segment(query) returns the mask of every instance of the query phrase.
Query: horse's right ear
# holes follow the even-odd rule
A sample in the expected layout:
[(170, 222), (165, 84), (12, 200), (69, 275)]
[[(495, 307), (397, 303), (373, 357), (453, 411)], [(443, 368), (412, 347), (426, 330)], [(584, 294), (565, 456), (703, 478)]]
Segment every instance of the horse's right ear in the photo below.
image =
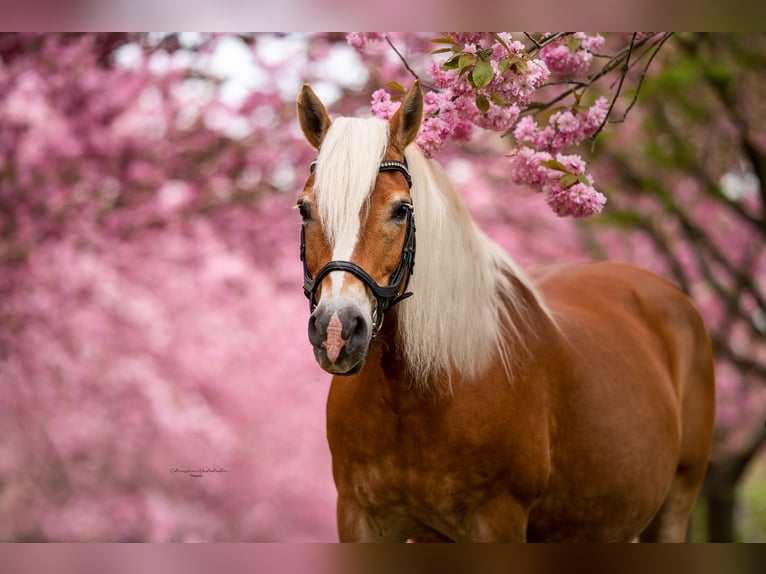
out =
[(318, 149), (323, 139), (325, 134), (331, 123), (326, 108), (308, 84), (304, 84), (297, 98), (297, 113), (302, 130), (308, 142), (316, 149)]
[(423, 111), (423, 98), (420, 86), (420, 82), (416, 79), (413, 85), (404, 97), (401, 105), (394, 114), (389, 121), (390, 144), (403, 154), (406, 147), (415, 140), (422, 121)]

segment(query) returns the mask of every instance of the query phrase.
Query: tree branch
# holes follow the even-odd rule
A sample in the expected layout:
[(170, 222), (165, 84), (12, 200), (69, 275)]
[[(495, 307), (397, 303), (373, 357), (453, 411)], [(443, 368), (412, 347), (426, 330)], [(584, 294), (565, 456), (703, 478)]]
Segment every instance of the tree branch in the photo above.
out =
[(524, 34), (534, 45), (538, 50), (542, 48), (542, 46), (530, 33), (526, 32), (524, 32)]
[(435, 87), (426, 82), (423, 82), (401, 53), (396, 47), (390, 38), (388, 34), (385, 34), (384, 37), (386, 41), (391, 48), (399, 58), (403, 64), (405, 68), (416, 80), (420, 80), (421, 86), (429, 90), (434, 91), (440, 91)]
[(737, 100), (736, 95), (733, 91), (739, 87), (739, 83), (731, 82), (724, 84), (717, 79), (711, 70), (708, 59), (698, 54), (698, 47), (689, 42), (684, 42), (680, 44), (686, 52), (694, 55), (701, 64), (706, 82), (718, 96), (729, 116), (741, 134), (740, 141), (744, 154), (750, 162), (754, 172), (760, 182), (759, 189), (762, 205), (762, 214), (761, 229), (766, 234), (766, 159), (750, 136), (750, 123), (742, 112), (742, 107)]
[(539, 41), (535, 41), (529, 34), (525, 33), (525, 34), (535, 45), (535, 47), (530, 49), (527, 53), (531, 56), (535, 55), (546, 46), (560, 39), (574, 34), (574, 32), (556, 32), (543, 37)]
[(626, 56), (622, 64), (617, 88), (611, 101), (608, 109), (602, 121), (597, 129), (591, 137), (592, 143), (592, 148), (595, 147), (595, 141), (597, 136), (603, 129), (607, 122), (610, 115), (621, 92), (625, 77), (629, 71), (630, 57), (632, 53), (637, 35), (638, 34), (634, 32), (631, 37), (631, 39)]
[[(665, 210), (672, 214), (680, 224), (686, 238), (694, 247), (694, 254), (704, 278), (727, 304), (730, 311), (735, 313), (756, 337), (762, 337), (763, 333), (755, 326), (751, 314), (744, 312), (740, 306), (741, 293), (746, 292), (750, 294), (759, 308), (766, 314), (766, 301), (757, 284), (749, 274), (730, 261), (713, 240), (689, 215), (675, 200), (673, 196), (656, 179), (649, 177), (640, 177), (622, 156), (606, 151), (606, 156), (617, 165), (627, 185), (639, 190), (649, 190), (658, 198)], [(718, 264), (723, 271), (727, 273), (735, 287), (735, 292), (731, 293), (716, 279), (709, 266), (707, 258)]]
[[(654, 118), (659, 122), (662, 133), (668, 135), (672, 146), (674, 163), (680, 167), (686, 167), (688, 172), (693, 173), (695, 177), (703, 183), (702, 188), (708, 196), (714, 199), (762, 234), (766, 234), (766, 222), (753, 216), (745, 210), (741, 204), (732, 200), (723, 194), (718, 183), (714, 181), (708, 172), (708, 167), (701, 162), (698, 155), (689, 151), (690, 141), (686, 135), (680, 133), (669, 117), (664, 105), (655, 105), (652, 109)], [(679, 98), (684, 98), (684, 94), (679, 94)]]
[[(587, 78), (586, 82), (578, 82), (571, 88), (562, 92), (549, 100), (544, 102), (531, 102), (521, 113), (531, 113), (535, 115), (547, 109), (570, 96), (578, 89), (587, 88), (622, 64), (623, 62), (633, 50), (644, 45), (652, 39), (654, 35), (647, 35), (646, 37), (636, 40), (632, 39), (630, 44), (619, 51), (595, 73)], [(510, 128), (501, 135), (505, 137), (513, 133), (513, 128)], [(552, 41), (559, 38), (553, 38)]]
[[(626, 108), (621, 118), (616, 120), (612, 120), (608, 123), (621, 123), (625, 121), (629, 112), (632, 110), (637, 100), (639, 93), (648, 70), (653, 60), (662, 46), (673, 34), (673, 32), (665, 33), (659, 42), (655, 45), (656, 47), (646, 64), (639, 79), (635, 92), (629, 104)], [(638, 61), (644, 56), (642, 55), (635, 61)]]

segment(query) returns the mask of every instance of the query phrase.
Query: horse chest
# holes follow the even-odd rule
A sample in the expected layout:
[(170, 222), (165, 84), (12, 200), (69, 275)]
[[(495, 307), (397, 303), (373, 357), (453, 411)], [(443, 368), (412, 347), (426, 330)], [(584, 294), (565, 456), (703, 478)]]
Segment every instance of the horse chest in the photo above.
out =
[(408, 413), (406, 409), (394, 410), (385, 406), (376, 409), (369, 401), (364, 415), (350, 419), (347, 414), (351, 405), (344, 405), (345, 416), (333, 417), (334, 409), (330, 408), (328, 420), (328, 437), (332, 453), (335, 478), (340, 496), (377, 521), (409, 521), (427, 525), (442, 532), (458, 532), (466, 516), (485, 502), (486, 493), (529, 489), (528, 485), (534, 483), (533, 490), (539, 491), (539, 480), (529, 472), (539, 466), (529, 462), (537, 455), (526, 452), (517, 439), (520, 435), (509, 421), (496, 421), (492, 424), (482, 424), (479, 418), (467, 432), (465, 424), (456, 424), (454, 412), (438, 412)]
[(470, 462), (456, 460), (453, 455), (437, 450), (428, 455), (416, 450), (409, 450), (405, 447), (397, 449), (383, 449), (375, 454), (359, 455), (361, 453), (342, 452), (333, 462), (344, 469), (336, 477), (339, 495), (355, 512), (358, 518), (373, 526), (374, 530), (383, 533), (407, 531), (412, 536), (433, 531), (456, 536), (469, 512), (481, 503), (482, 493), (489, 489), (486, 478), (475, 472)]
[[(444, 500), (459, 496), (486, 483), (494, 472), (490, 471), (487, 464), (479, 464), (470, 457), (466, 457), (462, 449), (449, 450), (437, 445), (426, 450), (424, 445), (414, 445), (404, 442), (397, 445), (389, 444), (372, 452), (354, 452), (350, 449), (340, 452), (337, 458), (339, 463), (345, 467), (346, 474), (343, 479), (356, 485), (358, 496), (373, 505), (384, 499), (412, 503), (433, 499)], [(492, 464), (493, 469), (497, 469), (498, 465)]]

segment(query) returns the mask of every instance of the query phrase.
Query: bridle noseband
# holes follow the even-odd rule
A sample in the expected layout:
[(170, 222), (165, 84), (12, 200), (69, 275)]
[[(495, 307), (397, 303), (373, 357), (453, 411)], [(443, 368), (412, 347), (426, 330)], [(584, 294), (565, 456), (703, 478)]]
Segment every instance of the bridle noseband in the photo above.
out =
[[(301, 227), (300, 257), (303, 264), (304, 278), (303, 290), (309, 301), (312, 314), (317, 305), (316, 292), (323, 279), (333, 271), (342, 271), (351, 273), (363, 282), (370, 290), (377, 300), (377, 307), (373, 316), (374, 325), (371, 338), (375, 338), (382, 324), (384, 314), (398, 303), (414, 294), (406, 291), (414, 269), (415, 245), (415, 225), (412, 205), (404, 204), (406, 211), (406, 225), (404, 242), (399, 264), (391, 275), (387, 286), (381, 286), (362, 268), (350, 261), (330, 261), (321, 268), (314, 278), (309, 271), (306, 262), (305, 229)], [(383, 160), (379, 167), (379, 172), (397, 171), (403, 174), (411, 189), (412, 181), (406, 162), (392, 160)], [(309, 166), (312, 174), (316, 166), (316, 160)]]

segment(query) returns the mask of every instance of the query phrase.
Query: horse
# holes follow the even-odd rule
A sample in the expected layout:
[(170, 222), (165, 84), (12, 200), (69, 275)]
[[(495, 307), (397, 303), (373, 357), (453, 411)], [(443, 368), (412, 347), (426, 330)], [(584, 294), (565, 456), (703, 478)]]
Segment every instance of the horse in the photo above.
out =
[(300, 212), (304, 291), (310, 303), (308, 335), (318, 365), (332, 375), (327, 404), (327, 435), (337, 496), (337, 527), (340, 541), (569, 542), (685, 541), (689, 517), (703, 481), (711, 449), (714, 408), (714, 372), (710, 339), (700, 316), (688, 298), (666, 279), (636, 267), (614, 262), (546, 265), (524, 271), (479, 229), (440, 165), (426, 158), (414, 142), (423, 117), (423, 96), (416, 80), (391, 119), (343, 117), (333, 119), (308, 84), (297, 95), (297, 115), (304, 136), (318, 154), (296, 203)]

